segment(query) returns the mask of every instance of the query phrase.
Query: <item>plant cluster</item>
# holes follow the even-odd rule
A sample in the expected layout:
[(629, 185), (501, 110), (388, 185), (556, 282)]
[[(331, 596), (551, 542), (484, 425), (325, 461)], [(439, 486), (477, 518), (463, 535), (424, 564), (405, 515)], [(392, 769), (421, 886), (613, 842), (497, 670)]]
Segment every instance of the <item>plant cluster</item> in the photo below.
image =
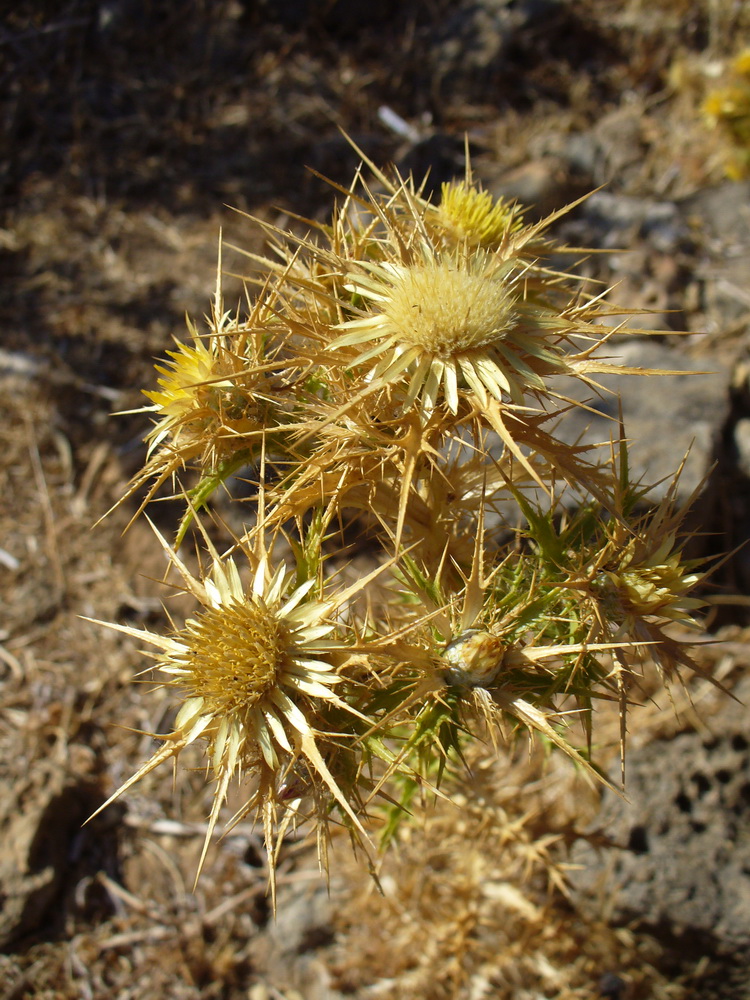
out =
[(750, 49), (745, 49), (731, 61), (726, 68), (720, 85), (711, 89), (706, 96), (702, 106), (703, 114), (710, 125), (722, 135), (727, 147), (725, 170), (729, 179), (740, 180), (750, 175)]
[[(470, 740), (491, 748), (523, 731), (556, 748), (592, 775), (592, 711), (597, 698), (618, 701), (623, 723), (644, 660), (655, 661), (667, 682), (694, 665), (681, 626), (694, 626), (696, 567), (685, 559), (674, 485), (654, 513), (642, 513), (648, 487), (630, 480), (623, 427), (613, 420), (612, 440), (600, 448), (566, 443), (556, 428), (576, 399), (569, 386), (580, 382), (589, 398), (601, 393), (601, 374), (631, 371), (608, 361), (604, 352), (611, 337), (629, 334), (601, 295), (589, 295), (575, 275), (555, 264), (563, 251), (548, 234), (559, 213), (529, 225), (521, 207), (493, 198), (467, 177), (445, 186), (435, 203), (410, 179), (383, 174), (371, 163), (376, 189), (357, 176), (327, 225), (305, 219), (306, 236), (268, 226), (268, 256), (253, 256), (245, 308), (226, 311), (219, 278), (206, 333), (194, 326), (158, 368), (158, 388), (146, 392), (152, 417), (147, 460), (129, 492), (146, 491), (141, 510), (169, 484), (185, 509), (172, 542), (156, 533), (170, 566), (197, 605), (190, 619), (167, 635), (123, 625), (113, 626), (155, 648), (156, 668), (182, 701), (171, 732), (157, 736), (160, 748), (111, 798), (194, 743), (204, 744), (215, 789), (205, 845), (209, 842), (233, 777), (246, 782), (246, 802), (230, 824), (250, 814), (263, 824), (272, 874), (285, 831), (306, 821), (315, 827), (323, 866), (332, 829), (342, 826), (372, 862), (373, 840), (389, 841), (403, 817), (461, 763)], [(211, 504), (219, 489), (244, 510), (246, 527), (217, 548), (219, 520)], [(364, 571), (346, 565), (351, 545), (363, 537), (368, 563)], [(198, 550), (197, 562), (185, 554), (188, 531)]]

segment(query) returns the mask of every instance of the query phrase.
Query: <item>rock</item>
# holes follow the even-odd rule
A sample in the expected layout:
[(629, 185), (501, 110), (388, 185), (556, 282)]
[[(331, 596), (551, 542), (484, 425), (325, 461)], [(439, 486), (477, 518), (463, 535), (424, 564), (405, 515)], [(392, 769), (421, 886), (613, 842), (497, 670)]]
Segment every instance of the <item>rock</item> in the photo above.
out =
[(694, 238), (689, 225), (677, 205), (671, 201), (634, 197), (601, 190), (593, 194), (561, 222), (557, 236), (570, 245), (612, 251), (608, 254), (593, 255), (580, 265), (574, 261), (562, 261), (563, 265), (574, 266), (584, 274), (612, 286), (606, 300), (629, 309), (644, 310), (646, 314), (626, 321), (627, 326), (643, 326), (658, 330), (684, 329), (688, 321), (685, 314), (689, 295), (697, 301), (700, 296), (698, 283), (690, 266), (694, 249)]
[(704, 189), (681, 203), (681, 209), (685, 217), (700, 225), (708, 237), (728, 245), (735, 244), (747, 244), (750, 233), (750, 181), (727, 181), (713, 188)]
[(591, 176), (594, 185), (615, 184), (620, 188), (627, 186), (629, 180), (636, 178), (642, 173), (645, 148), (642, 135), (643, 123), (643, 107), (624, 105), (602, 117), (590, 132), (570, 137), (568, 155), (572, 166)]
[(596, 380), (610, 392), (598, 398), (573, 379), (560, 379), (558, 386), (560, 393), (582, 401), (588, 399), (593, 412), (576, 407), (564, 415), (556, 432), (565, 442), (598, 443), (618, 436), (618, 392), (622, 402), (626, 438), (630, 443), (631, 478), (655, 484), (650, 496), (655, 502), (665, 495), (680, 463), (687, 456), (678, 487), (678, 499), (686, 500), (710, 470), (717, 439), (727, 418), (729, 402), (728, 387), (729, 377), (719, 364), (712, 363), (713, 374), (699, 374), (707, 369), (677, 349), (640, 338), (612, 343), (611, 362), (625, 366), (685, 372), (678, 375), (603, 375)]
[(632, 101), (614, 109), (585, 131), (571, 132), (564, 129), (545, 129), (529, 141), (529, 153), (534, 158), (556, 157), (564, 171), (585, 183), (588, 190), (607, 185), (609, 194), (636, 187), (642, 173), (644, 157), (647, 151), (643, 136), (643, 108), (639, 103)]
[(484, 187), (496, 198), (519, 202), (524, 208), (524, 219), (528, 222), (538, 221), (589, 192), (593, 185), (571, 175), (564, 162), (558, 157), (548, 155), (532, 159), (528, 163), (496, 176), (483, 176)]
[(598, 190), (585, 201), (576, 214), (575, 219), (566, 220), (561, 227), (561, 236), (569, 242), (598, 249), (631, 250), (636, 242), (645, 241), (653, 249), (663, 253), (673, 253), (684, 247), (690, 240), (690, 229), (678, 206), (674, 202), (635, 197)]
[(704, 306), (713, 326), (720, 330), (747, 316), (750, 311), (750, 181), (725, 183), (715, 188), (702, 191), (681, 205), (681, 212), (702, 245), (703, 258), (698, 268), (703, 284)]
[[(657, 740), (627, 754), (626, 799), (606, 790), (595, 828), (596, 847), (592, 841), (580, 840), (572, 848), (570, 879), (576, 904), (586, 913), (621, 925), (633, 921), (657, 931), (664, 940), (688, 940), (712, 953), (750, 949), (750, 737), (742, 706), (734, 704), (714, 723), (713, 734), (685, 732), (670, 740)], [(616, 785), (619, 779), (619, 761), (611, 776)]]

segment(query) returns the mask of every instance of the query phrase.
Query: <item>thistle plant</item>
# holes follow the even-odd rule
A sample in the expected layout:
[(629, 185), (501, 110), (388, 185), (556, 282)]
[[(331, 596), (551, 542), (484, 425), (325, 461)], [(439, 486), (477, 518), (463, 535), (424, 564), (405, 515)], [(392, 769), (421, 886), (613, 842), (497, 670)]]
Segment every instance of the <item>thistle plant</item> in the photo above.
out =
[[(649, 332), (616, 325), (617, 312), (551, 261), (560, 251), (548, 231), (565, 210), (527, 226), (522, 206), (498, 201), (466, 177), (444, 187), (434, 204), (412, 180), (385, 174), (365, 159), (379, 187), (375, 192), (358, 174), (326, 225), (305, 219), (305, 236), (263, 225), (270, 241), (267, 256), (249, 255), (248, 308), (234, 313), (223, 307), (221, 267), (206, 331), (189, 322), (189, 334), (157, 369), (157, 388), (148, 390), (148, 456), (129, 493), (146, 490), (141, 511), (169, 487), (184, 509), (171, 541), (156, 532), (170, 570), (195, 602), (194, 614), (166, 635), (123, 625), (112, 626), (156, 649), (156, 668), (180, 704), (172, 731), (156, 737), (160, 747), (108, 801), (193, 743), (204, 745), (214, 792), (202, 862), (233, 779), (242, 783), (246, 802), (230, 823), (250, 814), (263, 823), (271, 876), (289, 826), (313, 825), (324, 867), (330, 836), (341, 827), (375, 867), (377, 845), (392, 838), (419, 791), (441, 788), (447, 796), (470, 742), (491, 754), (522, 732), (542, 740), (596, 779), (604, 780), (591, 751), (597, 700), (618, 701), (623, 724), (644, 661), (656, 662), (667, 684), (696, 669), (683, 626), (694, 628), (701, 571), (681, 554), (685, 541), (673, 487), (655, 511), (646, 511), (647, 485), (630, 483), (624, 429), (613, 421), (612, 444), (601, 448), (566, 443), (556, 432), (568, 409), (579, 404), (562, 388), (573, 379), (593, 396), (603, 392), (597, 377), (614, 371), (653, 378), (656, 372), (615, 366), (606, 359), (610, 338)], [(244, 532), (231, 537), (211, 507), (218, 488), (243, 512)], [(371, 569), (353, 581), (345, 559), (357, 531), (364, 533)], [(198, 568), (183, 551), (190, 526)]]

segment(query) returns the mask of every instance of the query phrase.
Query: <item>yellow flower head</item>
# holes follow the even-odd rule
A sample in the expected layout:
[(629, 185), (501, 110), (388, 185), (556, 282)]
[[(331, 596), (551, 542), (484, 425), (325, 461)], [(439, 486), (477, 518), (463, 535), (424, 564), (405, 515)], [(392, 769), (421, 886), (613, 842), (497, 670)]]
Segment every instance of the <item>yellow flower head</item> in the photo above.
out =
[(741, 87), (736, 85), (723, 87), (710, 92), (703, 103), (703, 111), (710, 123), (715, 125), (721, 122), (731, 122), (745, 118), (750, 114), (750, 90), (747, 86)]
[[(331, 634), (337, 629), (333, 616), (339, 600), (322, 601), (310, 598), (314, 579), (295, 587), (283, 565), (271, 573), (265, 554), (257, 559), (249, 590), (244, 588), (235, 561), (216, 557), (209, 578), (195, 579), (172, 549), (158, 536), (189, 591), (199, 600), (203, 608), (170, 637), (118, 625), (110, 626), (159, 648), (158, 668), (169, 677), (168, 685), (179, 689), (183, 698), (172, 733), (157, 737), (164, 742), (151, 758), (109, 798), (109, 803), (169, 758), (175, 758), (194, 741), (204, 742), (216, 785), (201, 866), (233, 774), (261, 774), (264, 785), (263, 796), (251, 795), (250, 805), (263, 813), (268, 842), (274, 838), (267, 819), (287, 798), (285, 782), (303, 770), (315, 786), (326, 794), (329, 808), (334, 799), (359, 834), (364, 832), (352, 806), (330, 771), (320, 748), (332, 738), (323, 731), (323, 718), (330, 707), (359, 716), (333, 689), (343, 680), (335, 661), (345, 644)], [(351, 588), (338, 598), (345, 602), (351, 594)]]
[(750, 49), (740, 53), (727, 68), (721, 85), (709, 91), (704, 98), (701, 109), (705, 119), (711, 127), (718, 130), (725, 143), (725, 173), (732, 179), (740, 179), (748, 175), (750, 168)]
[(246, 358), (235, 352), (220, 338), (201, 339), (194, 333), (193, 344), (177, 343), (177, 350), (168, 352), (171, 361), (157, 366), (159, 390), (143, 391), (153, 405), (150, 409), (157, 415), (156, 424), (147, 437), (150, 454), (165, 441), (186, 461), (200, 454), (208, 467), (214, 466), (221, 455), (247, 446), (248, 435), (257, 436), (271, 423), (269, 402), (276, 382), (258, 358)]
[[(215, 393), (217, 386), (217, 355), (202, 340), (196, 339), (192, 346), (182, 343), (177, 343), (177, 350), (166, 352), (172, 360), (162, 365), (157, 365), (156, 369), (160, 374), (158, 381), (160, 389), (156, 391), (145, 390), (144, 394), (152, 401), (156, 410), (173, 425), (201, 406), (201, 397), (208, 395), (209, 389)], [(223, 380), (225, 388), (231, 384), (227, 380)]]
[(732, 71), (737, 75), (750, 80), (750, 49), (745, 49), (736, 56), (732, 63)]
[(441, 200), (437, 208), (437, 217), (440, 224), (460, 242), (465, 242), (470, 246), (479, 246), (492, 249), (500, 245), (509, 234), (521, 228), (522, 218), (519, 208), (500, 199), (495, 200), (491, 194), (465, 182), (453, 183), (443, 183), (441, 191)]
[(514, 261), (500, 261), (481, 250), (468, 254), (436, 252), (427, 248), (421, 258), (406, 264), (388, 261), (361, 265), (364, 272), (353, 275), (345, 287), (370, 306), (360, 318), (339, 325), (343, 333), (331, 345), (334, 349), (370, 344), (348, 364), (355, 367), (377, 359), (369, 379), (392, 384), (403, 380), (406, 406), (419, 399), (422, 412), (428, 415), (443, 399), (452, 413), (458, 412), (459, 386), (464, 383), (483, 400), (489, 394), (500, 402), (505, 392), (515, 403), (522, 403), (524, 392), (545, 388), (539, 371), (561, 371), (565, 366), (545, 309), (530, 307), (524, 300), (522, 279), (526, 269)]
[[(278, 358), (283, 342), (271, 342), (275, 316), (261, 299), (246, 321), (215, 309), (211, 322), (212, 334), (201, 338), (189, 319), (187, 324), (193, 338), (190, 343), (177, 342), (176, 350), (168, 352), (169, 360), (157, 366), (159, 389), (143, 391), (152, 404), (142, 409), (153, 414), (154, 425), (145, 437), (149, 456), (142, 470), (132, 479), (128, 496), (150, 481), (141, 511), (168, 479), (176, 487), (178, 476), (186, 470), (199, 472), (200, 478), (190, 491), (196, 510), (204, 506), (212, 493), (240, 467), (253, 462), (263, 450), (272, 459), (287, 455), (289, 446), (287, 432), (297, 401), (295, 362)], [(187, 510), (178, 530), (177, 541), (181, 541), (193, 517)], [(181, 483), (178, 492), (184, 493), (188, 487)]]

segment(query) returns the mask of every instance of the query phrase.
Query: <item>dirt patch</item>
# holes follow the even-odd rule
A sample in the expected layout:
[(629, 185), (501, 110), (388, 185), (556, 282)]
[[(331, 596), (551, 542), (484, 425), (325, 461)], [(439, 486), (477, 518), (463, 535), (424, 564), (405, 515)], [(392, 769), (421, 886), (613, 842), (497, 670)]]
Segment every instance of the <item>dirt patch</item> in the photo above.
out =
[[(124, 534), (137, 497), (98, 523), (144, 460), (145, 415), (110, 416), (143, 405), (140, 389), (154, 385), (153, 362), (185, 331), (184, 315), (202, 316), (213, 291), (220, 228), (229, 242), (259, 251), (263, 237), (228, 205), (282, 225), (321, 214), (332, 192), (308, 167), (346, 185), (359, 159), (338, 131), (345, 128), (376, 162), (432, 171), (432, 184), (461, 170), (465, 133), (477, 172), (488, 184), (524, 184), (553, 207), (606, 181), (612, 194), (674, 202), (696, 196), (722, 179), (720, 148), (697, 111), (706, 82), (675, 67), (718, 64), (750, 41), (750, 15), (743, 5), (632, 0), (615, 12), (605, 0), (488, 3), (200, 2), (177, 5), (146, 0), (73, 0), (62, 4), (18, 3), (0, 24), (0, 141), (7, 153), (0, 164), (0, 476), (0, 691), (0, 997), (89, 998), (467, 997), (544, 995), (558, 997), (688, 997), (716, 972), (675, 956), (652, 935), (583, 920), (535, 867), (537, 844), (563, 845), (577, 819), (557, 803), (565, 781), (582, 803), (589, 794), (540, 761), (510, 760), (478, 777), (464, 813), (438, 808), (383, 870), (384, 897), (342, 856), (329, 902), (312, 845), (291, 836), (279, 864), (280, 905), (300, 912), (293, 954), (269, 922), (266, 861), (257, 832), (242, 825), (210, 852), (202, 881), (192, 889), (210, 803), (198, 754), (173, 782), (157, 772), (87, 826), (81, 824), (154, 750), (149, 733), (168, 732), (174, 708), (166, 694), (134, 679), (144, 664), (131, 640), (90, 622), (90, 618), (164, 630), (188, 608), (160, 585), (164, 561), (143, 521)], [(703, 247), (714, 253), (720, 234), (711, 233), (686, 246), (658, 308), (680, 309), (680, 325), (706, 330), (730, 372), (747, 352), (748, 303), (731, 296), (732, 313), (704, 297)], [(737, 631), (724, 660), (705, 654), (730, 688), (746, 668)], [(665, 724), (647, 711), (631, 727), (645, 739)], [(528, 905), (518, 894), (525, 858), (532, 870)], [(242, 282), (228, 275), (224, 287), (228, 300), (242, 296)], [(742, 386), (734, 386), (735, 422), (746, 412)], [(628, 294), (639, 295), (642, 275), (631, 269)], [(226, 270), (243, 274), (247, 264), (229, 255)], [(745, 508), (730, 512), (733, 527), (748, 521)], [(596, 273), (618, 277), (608, 256)]]

